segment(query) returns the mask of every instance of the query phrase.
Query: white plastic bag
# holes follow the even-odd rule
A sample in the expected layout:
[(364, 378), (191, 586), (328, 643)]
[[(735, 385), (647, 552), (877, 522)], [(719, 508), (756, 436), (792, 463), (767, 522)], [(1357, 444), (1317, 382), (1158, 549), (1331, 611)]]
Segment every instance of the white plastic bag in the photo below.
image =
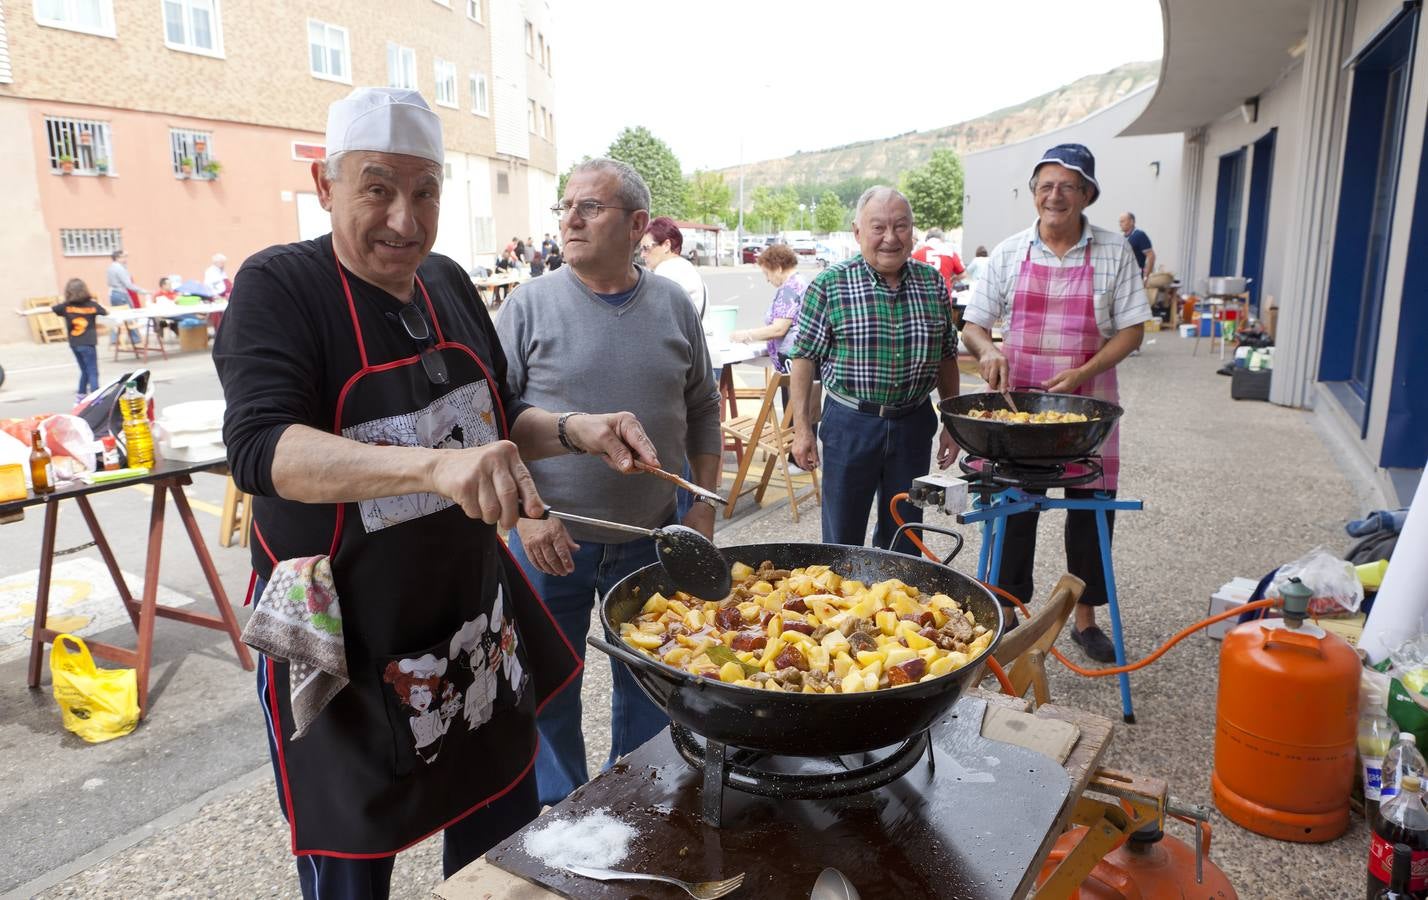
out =
[(1316, 547), (1303, 557), (1280, 568), (1266, 592), (1266, 597), (1278, 599), (1282, 596), (1281, 589), (1295, 576), (1313, 592), (1308, 611), (1311, 616), (1338, 615), (1357, 612), (1363, 600), (1363, 589), (1352, 564), (1337, 557), (1320, 547)]
[(73, 415), (59, 414), (45, 418), (40, 425), (47, 446), (51, 452), (56, 475), (62, 480), (71, 480), (86, 472), (95, 471), (98, 447), (91, 427), (84, 419)]

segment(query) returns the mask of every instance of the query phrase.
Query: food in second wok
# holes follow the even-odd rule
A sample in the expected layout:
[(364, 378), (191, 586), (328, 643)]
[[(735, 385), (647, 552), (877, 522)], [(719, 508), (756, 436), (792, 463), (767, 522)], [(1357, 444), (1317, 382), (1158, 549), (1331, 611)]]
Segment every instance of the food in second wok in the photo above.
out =
[(996, 409), (992, 410), (971, 410), (966, 415), (971, 418), (1016, 424), (1044, 424), (1077, 423), (1090, 421), (1092, 419), (1085, 414), (1050, 410), (1035, 412), (1013, 412), (1007, 409)]
[(847, 693), (872, 691), (930, 680), (961, 668), (988, 646), (994, 636), (953, 598), (941, 593), (929, 594), (894, 578), (868, 586), (821, 565), (783, 571), (766, 561), (756, 570), (740, 561), (730, 568), (735, 585), (729, 596), (718, 602), (702, 601), (681, 592), (651, 595), (633, 621), (620, 624), (621, 640), (646, 655), (685, 671), (744, 687), (807, 693)]

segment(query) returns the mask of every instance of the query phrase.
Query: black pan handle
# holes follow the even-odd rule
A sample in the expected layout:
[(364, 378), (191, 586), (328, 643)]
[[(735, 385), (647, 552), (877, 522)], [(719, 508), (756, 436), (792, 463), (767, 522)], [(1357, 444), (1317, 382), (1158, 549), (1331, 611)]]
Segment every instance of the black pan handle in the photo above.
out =
[(643, 657), (626, 647), (616, 645), (597, 635), (591, 634), (585, 638), (588, 644), (612, 657), (631, 665), (638, 665), (644, 661)]
[(891, 544), (895, 545), (904, 532), (913, 529), (932, 532), (955, 538), (956, 546), (940, 563), (947, 566), (957, 555), (964, 545), (964, 538), (960, 533), (949, 528), (923, 523), (911, 522), (898, 527)]

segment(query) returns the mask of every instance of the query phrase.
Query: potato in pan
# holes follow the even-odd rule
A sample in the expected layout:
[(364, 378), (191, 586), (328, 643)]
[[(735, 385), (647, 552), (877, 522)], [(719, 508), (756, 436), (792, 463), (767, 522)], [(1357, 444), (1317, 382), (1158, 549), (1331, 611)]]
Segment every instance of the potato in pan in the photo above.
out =
[(730, 567), (734, 586), (729, 596), (718, 602), (701, 601), (681, 592), (650, 595), (636, 618), (620, 625), (620, 638), (629, 646), (658, 661), (690, 673), (749, 688), (810, 693), (845, 693), (874, 691), (933, 679), (962, 667), (990, 644), (992, 633), (976, 623), (971, 613), (947, 594), (928, 594), (895, 578), (866, 585), (820, 565), (781, 571), (765, 560), (757, 570), (741, 562)]

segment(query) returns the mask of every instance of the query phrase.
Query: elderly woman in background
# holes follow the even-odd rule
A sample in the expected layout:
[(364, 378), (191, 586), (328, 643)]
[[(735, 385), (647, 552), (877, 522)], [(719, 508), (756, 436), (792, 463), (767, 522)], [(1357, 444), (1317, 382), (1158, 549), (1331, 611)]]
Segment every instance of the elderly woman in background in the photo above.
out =
[(682, 256), (683, 238), (681, 231), (669, 216), (660, 216), (650, 222), (640, 243), (639, 250), (647, 267), (656, 274), (673, 280), (683, 288), (702, 320), (707, 304), (707, 289), (700, 275), (691, 262)]
[(736, 342), (768, 341), (768, 354), (779, 372), (788, 373), (788, 352), (792, 347), (797, 334), (797, 321), (806, 286), (796, 274), (797, 256), (786, 244), (775, 244), (764, 250), (758, 258), (757, 263), (776, 292), (765, 315), (763, 327), (731, 332), (730, 339)]
[[(796, 273), (797, 256), (786, 244), (769, 245), (759, 256), (757, 262), (769, 283), (777, 290), (765, 315), (763, 327), (731, 332), (730, 339), (736, 342), (768, 340), (768, 354), (777, 372), (789, 374), (789, 355), (798, 333), (797, 322), (806, 286)], [(785, 410), (789, 399), (789, 388), (786, 383), (780, 390)]]

